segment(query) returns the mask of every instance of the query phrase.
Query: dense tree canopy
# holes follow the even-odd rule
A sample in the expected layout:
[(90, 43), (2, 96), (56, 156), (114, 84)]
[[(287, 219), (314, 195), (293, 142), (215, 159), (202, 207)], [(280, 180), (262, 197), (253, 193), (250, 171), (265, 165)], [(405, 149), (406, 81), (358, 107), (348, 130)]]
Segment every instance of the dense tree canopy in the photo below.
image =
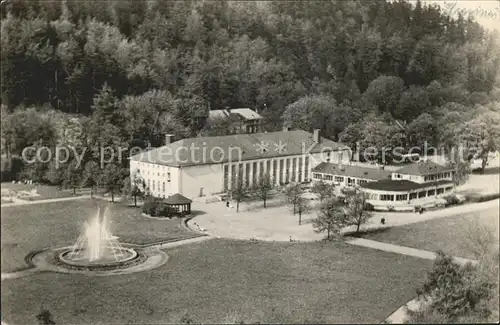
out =
[[(457, 111), (462, 120), (472, 119), (476, 105), (498, 105), (500, 54), (497, 35), (485, 31), (471, 18), (449, 16), (436, 5), (410, 4), (404, 1), (329, 1), (271, 2), (215, 1), (75, 1), (9, 0), (1, 4), (1, 67), (2, 143), (3, 153), (18, 154), (26, 146), (38, 141), (51, 145), (71, 140), (73, 144), (84, 145), (143, 146), (160, 144), (165, 133), (174, 134), (176, 138), (201, 134), (210, 109), (233, 107), (256, 107), (264, 117), (266, 130), (281, 129), (283, 122), (305, 129), (321, 128), (325, 135), (337, 140), (342, 136), (350, 142), (363, 140), (365, 145), (420, 141), (437, 129), (432, 141), (446, 142), (446, 128), (440, 124)], [(391, 119), (406, 122), (409, 134), (399, 135)], [(69, 134), (61, 134), (60, 125), (71, 125)], [(55, 127), (47, 116), (57, 116), (61, 124)], [(61, 114), (74, 114), (67, 117), (48, 112), (49, 107)], [(96, 155), (86, 155), (86, 162)], [(364, 139), (369, 132), (373, 139)]]

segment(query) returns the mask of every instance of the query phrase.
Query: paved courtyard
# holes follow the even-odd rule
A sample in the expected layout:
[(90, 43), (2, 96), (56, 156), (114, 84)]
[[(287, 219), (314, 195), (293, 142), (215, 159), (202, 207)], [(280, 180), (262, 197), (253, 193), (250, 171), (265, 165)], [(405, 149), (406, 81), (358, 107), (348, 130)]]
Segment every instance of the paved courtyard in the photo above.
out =
[(188, 226), (194, 230), (204, 229), (208, 234), (216, 237), (240, 239), (252, 239), (276, 241), (289, 241), (291, 236), (293, 240), (306, 241), (311, 241), (323, 239), (324, 235), (314, 233), (312, 225), (310, 221), (316, 217), (317, 212), (313, 211), (302, 215), (302, 223), (299, 227), (299, 214), (293, 215), (289, 205), (285, 204), (278, 199), (268, 202), (268, 208), (263, 208), (262, 202), (240, 203), (240, 211), (236, 213), (236, 207), (227, 208), (224, 202), (211, 203), (207, 204), (201, 203), (193, 203), (193, 210), (199, 210), (204, 212), (187, 222)]
[[(193, 204), (194, 210), (204, 211), (187, 223), (192, 230), (198, 230), (216, 237), (242, 239), (254, 239), (274, 241), (289, 241), (291, 236), (292, 240), (307, 241), (313, 241), (323, 239), (325, 235), (315, 233), (310, 221), (317, 216), (317, 209), (302, 216), (302, 225), (298, 225), (298, 215), (294, 216), (287, 205), (274, 200), (268, 208), (264, 209), (259, 202), (250, 204), (244, 203), (240, 204), (240, 212), (236, 212), (236, 207), (227, 209), (223, 202), (206, 204), (198, 203)], [(480, 213), (487, 210), (496, 210), (500, 208), (498, 200), (479, 203), (475, 203), (438, 210), (430, 211), (423, 214), (391, 212), (376, 212), (369, 222), (361, 227), (363, 228), (380, 227), (380, 220), (383, 216), (386, 220), (386, 226), (401, 226), (425, 221), (470, 213)]]

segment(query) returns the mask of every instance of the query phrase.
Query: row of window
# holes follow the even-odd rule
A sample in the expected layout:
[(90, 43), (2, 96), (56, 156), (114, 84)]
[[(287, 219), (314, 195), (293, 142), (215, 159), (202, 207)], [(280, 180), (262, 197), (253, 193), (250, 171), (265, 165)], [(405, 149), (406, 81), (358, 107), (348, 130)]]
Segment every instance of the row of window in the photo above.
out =
[(428, 175), (424, 177), (424, 181), (433, 181), (443, 179), (447, 179), (451, 178), (452, 174), (451, 172), (445, 172), (447, 173), (442, 173), (430, 175)]
[[(313, 173), (313, 178), (317, 180), (325, 180), (330, 181), (334, 180), (335, 182), (342, 183), (344, 182), (344, 177), (340, 176), (335, 176), (327, 174)], [(348, 185), (350, 185), (359, 184), (359, 185), (368, 183), (369, 181), (364, 179), (360, 179), (352, 178), (348, 177)]]
[(152, 181), (148, 179), (147, 182), (147, 187), (153, 192), (160, 191), (160, 185), (162, 185), (161, 187), (161, 191), (164, 193), (166, 190), (166, 182), (163, 181), (163, 182), (152, 180)]
[(379, 194), (369, 194), (369, 199), (373, 200), (388, 201), (394, 201), (395, 198), (397, 202), (398, 201), (404, 201), (411, 200), (419, 198), (430, 197), (435, 195), (439, 195), (444, 193), (452, 191), (453, 187), (448, 187), (444, 188), (441, 188), (424, 191), (421, 191), (417, 193), (403, 194), (393, 195), (385, 194), (381, 194), (379, 199)]
[[(307, 181), (308, 170), (309, 166), (309, 157), (295, 157), (293, 158), (275, 159), (257, 162), (253, 162), (234, 164), (231, 165), (231, 175), (229, 175), (229, 165), (224, 165), (224, 169), (223, 173), (224, 177), (224, 189), (226, 192), (229, 188), (230, 181), (235, 181), (238, 174), (238, 170), (245, 171), (244, 178), (245, 176), (245, 184), (248, 188), (252, 184), (257, 184), (257, 170), (261, 176), (266, 172), (272, 172), (271, 177), (279, 184), (286, 184), (292, 182), (299, 181), (297, 182)], [(306, 169), (306, 173), (303, 180), (302, 168), (303, 164), (303, 158), (304, 160), (304, 166)], [(251, 178), (250, 176), (251, 169), (253, 172)], [(277, 172), (279, 168), (280, 173)], [(298, 167), (298, 173), (297, 170), (297, 165)]]
[[(156, 172), (156, 176), (167, 177), (167, 181), (170, 182), (171, 174), (170, 172), (165, 173), (161, 173), (161, 176), (159, 172), (157, 174)], [(146, 171), (145, 174), (145, 176), (155, 176), (155, 173), (154, 172)], [(141, 170), (139, 168), (135, 171), (139, 174), (141, 173)], [(155, 166), (154, 164), (153, 166)]]

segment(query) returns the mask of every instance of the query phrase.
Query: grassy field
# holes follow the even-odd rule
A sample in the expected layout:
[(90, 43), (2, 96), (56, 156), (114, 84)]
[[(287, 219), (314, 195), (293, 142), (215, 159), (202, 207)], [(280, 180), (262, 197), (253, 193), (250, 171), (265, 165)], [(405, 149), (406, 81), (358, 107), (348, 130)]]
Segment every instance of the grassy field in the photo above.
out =
[[(83, 224), (90, 217), (95, 215), (98, 206), (107, 206), (103, 201), (95, 200), (80, 200), (52, 203), (46, 203), (33, 206), (1, 207), (1, 268), (3, 272), (25, 267), (24, 258), (29, 252), (40, 249), (70, 245), (74, 243), (79, 235)], [(140, 245), (173, 239), (192, 237), (194, 234), (181, 226), (179, 219), (163, 220), (148, 218), (140, 216), (140, 209), (128, 207), (121, 204), (110, 204), (111, 226), (112, 233), (117, 236), (121, 242), (131, 243)]]
[[(13, 184), (4, 182), (0, 184), (2, 189), (7, 189), (15, 191), (30, 191), (33, 189), (37, 189), (37, 191), (40, 196), (32, 197), (29, 198), (30, 201), (49, 199), (70, 197), (74, 195), (72, 189), (60, 190), (55, 186), (40, 185), (26, 184)], [(91, 193), (88, 189), (77, 189), (76, 195), (83, 195)]]
[(467, 233), (471, 223), (475, 222), (486, 225), (495, 233), (497, 243), (499, 235), (499, 211), (495, 208), (480, 212), (443, 218), (421, 222), (404, 226), (391, 228), (383, 232), (371, 233), (362, 236), (368, 239), (431, 251), (443, 250), (444, 252), (455, 256), (469, 258), (474, 258), (466, 240), (464, 234)]
[(43, 273), (15, 280), (3, 280), (2, 285), (2, 318), (9, 324), (34, 324), (36, 315), (42, 306), (50, 310), (57, 324), (154, 324), (179, 323), (186, 313), (194, 322), (216, 323), (244, 321), (248, 323), (349, 323), (380, 322), (402, 304), (414, 297), (416, 288), (420, 285), (431, 266), (431, 261), (358, 247), (341, 243), (287, 243), (251, 242), (214, 239), (202, 243), (183, 246), (167, 251), (171, 258), (167, 264), (155, 270), (121, 276), (95, 277), (50, 273)]

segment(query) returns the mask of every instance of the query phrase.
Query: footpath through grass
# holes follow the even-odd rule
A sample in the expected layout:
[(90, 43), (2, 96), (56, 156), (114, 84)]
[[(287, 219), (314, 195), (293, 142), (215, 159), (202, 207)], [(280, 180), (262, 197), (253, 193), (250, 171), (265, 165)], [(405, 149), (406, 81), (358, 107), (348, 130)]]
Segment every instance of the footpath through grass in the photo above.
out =
[(494, 232), (497, 243), (499, 236), (499, 212), (496, 206), (490, 209), (474, 213), (461, 214), (453, 216), (430, 220), (398, 227), (389, 228), (383, 231), (362, 234), (363, 238), (430, 251), (442, 250), (446, 253), (454, 256), (468, 258), (475, 258), (468, 246), (465, 236), (469, 228), (471, 223), (477, 222), (486, 226)]
[(167, 264), (155, 270), (120, 276), (96, 277), (50, 273), (44, 273), (20, 279), (3, 281), (2, 300), (2, 318), (9, 324), (33, 324), (42, 305), (50, 310), (57, 324), (150, 324), (179, 323), (185, 314), (196, 323), (232, 323), (242, 321), (246, 323), (351, 323), (380, 322), (402, 304), (414, 297), (416, 288), (420, 286), (433, 262), (410, 257), (339, 243), (282, 243), (238, 241), (214, 239), (202, 243), (182, 246), (167, 251), (171, 258)]

